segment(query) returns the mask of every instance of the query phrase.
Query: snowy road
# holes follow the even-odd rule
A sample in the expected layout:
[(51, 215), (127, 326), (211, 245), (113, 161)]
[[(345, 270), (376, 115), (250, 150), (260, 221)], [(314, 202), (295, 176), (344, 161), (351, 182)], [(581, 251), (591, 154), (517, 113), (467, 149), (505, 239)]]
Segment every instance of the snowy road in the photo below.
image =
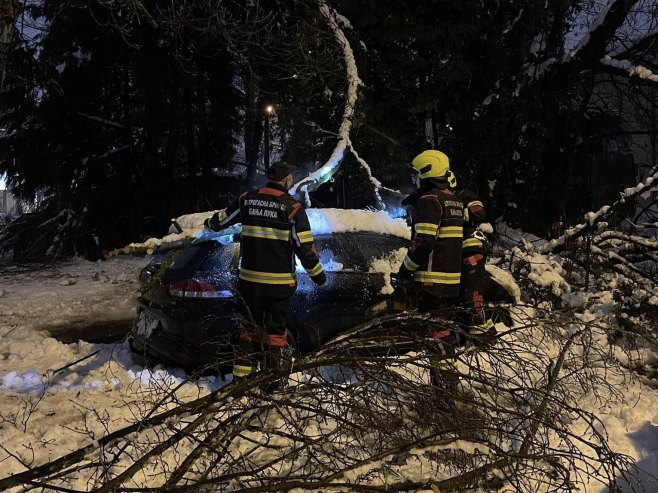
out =
[(101, 342), (120, 339), (128, 331), (135, 312), (135, 307), (132, 294), (138, 287), (138, 273), (148, 260), (136, 257), (122, 257), (96, 263), (80, 260), (47, 266), (43, 269), (19, 274), (0, 274), (0, 327), (48, 331), (55, 337), (67, 342), (75, 342), (79, 339)]

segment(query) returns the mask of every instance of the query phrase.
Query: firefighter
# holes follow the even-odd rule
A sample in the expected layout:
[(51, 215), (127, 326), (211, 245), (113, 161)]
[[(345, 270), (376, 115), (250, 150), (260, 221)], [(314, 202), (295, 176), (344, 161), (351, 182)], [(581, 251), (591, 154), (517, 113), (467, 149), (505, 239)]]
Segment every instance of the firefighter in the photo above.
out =
[(276, 162), (267, 171), (268, 182), (263, 188), (243, 193), (225, 210), (214, 214), (203, 223), (215, 232), (237, 223), (242, 223), (241, 250), (241, 262), (239, 272), (238, 290), (249, 312), (250, 317), (254, 324), (243, 324), (240, 334), (239, 355), (236, 359), (233, 370), (234, 378), (244, 378), (255, 370), (256, 358), (260, 353), (264, 367), (279, 367), (287, 356), (286, 320), (290, 303), (296, 288), (295, 254), (313, 281), (321, 287), (326, 283), (326, 276), (320, 263), (305, 208), (287, 192), (293, 184), (292, 174), (296, 167), (283, 162)]
[(493, 322), (485, 316), (482, 292), (487, 252), (486, 247), (486, 238), (478, 228), (486, 219), (486, 214), (484, 206), (473, 191), (465, 188), (456, 190), (456, 182), (453, 190), (455, 194), (464, 203), (464, 214), (462, 252), (462, 262), (460, 298), (468, 308), (468, 312), (462, 320), (469, 334), (473, 337), (475, 342), (484, 343), (495, 335), (496, 331)]
[[(430, 313), (436, 317), (445, 320), (449, 319), (449, 308), (458, 302), (460, 287), (463, 228), (463, 202), (451, 191), (451, 185), (456, 185), (456, 178), (450, 170), (448, 157), (440, 151), (428, 150), (415, 157), (411, 164), (419, 179), (419, 188), (401, 203), (411, 207), (412, 221), (412, 243), (397, 275), (404, 285), (408, 300), (412, 300), (408, 308)], [(427, 336), (431, 350), (436, 355), (431, 359), (432, 365), (431, 377), (433, 385), (450, 393), (454, 390), (457, 381), (454, 371), (449, 371), (454, 363), (457, 335), (448, 323), (428, 325)], [(445, 404), (450, 406), (451, 399), (445, 399)]]

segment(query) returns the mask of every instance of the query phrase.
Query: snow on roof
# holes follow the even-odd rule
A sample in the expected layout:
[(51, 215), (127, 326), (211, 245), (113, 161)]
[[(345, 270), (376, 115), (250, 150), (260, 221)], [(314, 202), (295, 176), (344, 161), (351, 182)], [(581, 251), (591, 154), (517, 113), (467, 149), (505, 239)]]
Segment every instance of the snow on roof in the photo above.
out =
[(405, 220), (392, 218), (384, 211), (351, 210), (345, 209), (310, 209), (307, 211), (312, 230), (314, 234), (321, 234), (362, 231), (371, 232), (390, 235), (408, 239), (410, 238), (410, 229)]
[[(321, 209), (309, 208), (307, 212), (313, 234), (327, 234), (349, 232), (370, 232), (389, 235), (407, 239), (410, 239), (410, 229), (405, 220), (392, 218), (384, 211), (377, 211), (350, 209)], [(173, 225), (170, 227), (169, 234), (161, 238), (151, 238), (142, 243), (132, 243), (124, 248), (124, 252), (155, 250), (179, 245), (189, 238), (211, 238), (239, 232), (239, 228), (232, 228), (217, 233), (206, 230), (203, 226), (203, 221), (217, 211), (209, 211), (179, 216), (176, 221), (183, 231), (178, 233)]]

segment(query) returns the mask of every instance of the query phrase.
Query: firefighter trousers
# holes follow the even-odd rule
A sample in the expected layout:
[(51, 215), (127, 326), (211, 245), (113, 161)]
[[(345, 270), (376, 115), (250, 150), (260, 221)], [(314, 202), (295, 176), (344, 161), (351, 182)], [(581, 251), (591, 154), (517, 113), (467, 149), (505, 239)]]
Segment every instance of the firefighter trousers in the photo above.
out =
[(419, 289), (418, 308), (420, 312), (428, 313), (447, 322), (443, 324), (439, 321), (431, 323), (427, 328), (427, 344), (430, 362), (430, 382), (437, 394), (437, 407), (445, 411), (452, 412), (454, 408), (454, 401), (457, 389), (458, 381), (455, 365), (456, 347), (459, 342), (458, 336), (454, 331), (451, 322), (453, 318), (453, 307), (457, 303), (457, 299), (448, 299), (436, 297), (432, 293)]
[(263, 368), (270, 368), (280, 366), (283, 362), (287, 353), (287, 331), (286, 326), (289, 307), (295, 291), (295, 286), (263, 284), (246, 281), (241, 279), (238, 284), (238, 290), (244, 303), (243, 318), (241, 325), (240, 338), (236, 354), (233, 373), (236, 378), (243, 377), (253, 372), (258, 364)]
[(486, 256), (483, 252), (465, 255), (462, 261), (462, 266), (460, 290), (460, 298), (465, 306), (466, 311), (460, 318), (462, 323), (469, 327), (479, 326), (485, 323), (486, 319), (483, 304), (484, 302), (482, 294), (486, 260)]

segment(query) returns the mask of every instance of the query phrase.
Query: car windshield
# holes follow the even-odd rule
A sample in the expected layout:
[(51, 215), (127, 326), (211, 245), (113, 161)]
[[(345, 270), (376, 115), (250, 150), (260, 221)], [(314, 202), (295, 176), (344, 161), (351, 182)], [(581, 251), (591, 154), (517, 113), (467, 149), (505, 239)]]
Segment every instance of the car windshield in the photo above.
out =
[(406, 249), (409, 245), (408, 240), (392, 236), (367, 233), (359, 233), (350, 236), (357, 249), (361, 252), (365, 261), (370, 264), (373, 259), (391, 256), (390, 255), (400, 249)]
[(199, 243), (200, 244), (191, 245), (179, 251), (174, 261), (169, 267), (169, 271), (179, 271), (186, 268), (205, 248), (203, 244)]
[[(399, 251), (408, 247), (408, 241), (397, 237), (372, 233), (340, 233), (331, 235), (327, 234), (318, 235), (314, 237), (315, 244), (320, 256), (320, 261), (325, 271), (330, 272), (346, 271), (369, 272), (380, 269), (373, 269), (373, 262), (383, 259), (397, 258)], [(238, 265), (240, 246), (239, 242), (233, 242), (225, 245), (219, 244), (204, 261), (199, 268), (200, 271), (229, 271), (236, 270)], [(301, 264), (297, 261), (297, 270), (303, 271)]]
[(394, 257), (396, 262), (400, 250), (406, 251), (409, 241), (396, 237), (372, 233), (342, 233), (331, 235), (319, 235), (315, 238), (316, 246), (320, 255), (320, 260), (325, 270), (329, 272), (344, 271), (356, 271), (365, 272), (378, 271), (379, 269), (373, 269), (373, 263), (379, 259), (390, 259)]
[(237, 269), (240, 249), (240, 245), (238, 241), (232, 243), (224, 244), (218, 243), (217, 247), (212, 252), (208, 257), (201, 265), (199, 270), (204, 272), (217, 271), (231, 271)]
[(358, 270), (359, 264), (359, 259), (354, 255), (350, 246), (346, 244), (342, 235), (320, 235), (314, 238), (316, 248), (319, 254), (321, 263), (325, 271), (332, 272), (347, 270)]

